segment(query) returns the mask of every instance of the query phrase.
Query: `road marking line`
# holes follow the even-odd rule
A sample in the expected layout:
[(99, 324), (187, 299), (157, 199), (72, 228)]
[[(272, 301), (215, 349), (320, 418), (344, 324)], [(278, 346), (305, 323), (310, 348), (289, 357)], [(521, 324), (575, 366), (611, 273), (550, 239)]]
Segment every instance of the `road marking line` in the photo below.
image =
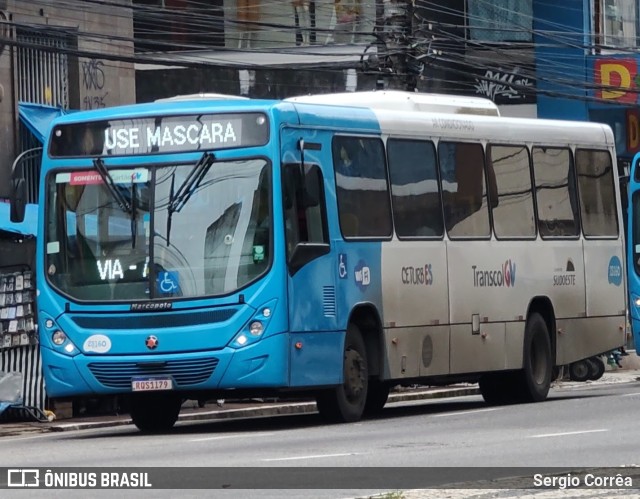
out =
[(191, 442), (197, 442), (219, 440), (235, 438), (249, 438), (276, 435), (272, 432), (270, 433), (258, 433), (238, 434), (219, 436), (211, 437), (207, 437), (188, 440)]
[(17, 441), (28, 440), (37, 438), (41, 438), (45, 436), (52, 436), (52, 434), (50, 433), (43, 432), (36, 435), (19, 437), (20, 436), (12, 437), (1, 437), (0, 441), (3, 442), (13, 442)]
[(564, 432), (547, 434), (543, 434), (530, 436), (527, 438), (543, 438), (548, 437), (565, 436), (582, 434), (602, 432), (606, 432), (610, 430), (607, 429), (597, 429), (593, 430), (586, 430), (580, 431)]
[(460, 415), (473, 414), (481, 412), (486, 412), (495, 411), (499, 409), (497, 408), (483, 408), (485, 409), (480, 409), (465, 411), (454, 412), (450, 412), (439, 414), (432, 415), (432, 417), (442, 417), (456, 415)]
[(359, 454), (357, 453), (342, 453), (340, 454), (311, 455), (291, 457), (262, 459), (262, 461), (266, 462), (281, 461), (299, 460), (306, 459), (315, 459), (336, 457), (354, 456)]
[(621, 397), (640, 396), (640, 392), (635, 392), (637, 393), (622, 394)]

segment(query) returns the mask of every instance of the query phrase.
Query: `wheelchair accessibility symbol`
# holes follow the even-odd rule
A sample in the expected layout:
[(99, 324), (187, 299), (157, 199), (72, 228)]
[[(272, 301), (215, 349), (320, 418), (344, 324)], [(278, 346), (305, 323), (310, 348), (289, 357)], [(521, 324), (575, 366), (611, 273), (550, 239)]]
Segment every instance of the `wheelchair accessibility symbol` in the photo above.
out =
[(346, 279), (348, 274), (347, 267), (347, 255), (343, 253), (340, 253), (339, 256), (338, 268), (339, 278), (342, 279)]
[(179, 287), (179, 279), (178, 272), (164, 271), (158, 272), (158, 278), (157, 282), (158, 286), (158, 292), (162, 294), (172, 294), (178, 291)]

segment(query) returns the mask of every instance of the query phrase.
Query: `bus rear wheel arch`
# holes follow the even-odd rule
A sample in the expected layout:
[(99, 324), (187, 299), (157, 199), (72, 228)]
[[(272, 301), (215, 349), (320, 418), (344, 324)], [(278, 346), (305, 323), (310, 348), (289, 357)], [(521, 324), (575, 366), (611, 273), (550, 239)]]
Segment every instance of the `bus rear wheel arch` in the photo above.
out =
[(507, 371), (484, 374), (479, 381), (480, 390), (486, 402), (490, 404), (498, 404), (522, 402), (538, 402), (546, 399), (551, 385), (553, 365), (553, 358), (550, 338), (547, 323), (539, 312), (532, 312), (526, 321), (523, 348), (523, 368), (517, 371)]
[(366, 348), (360, 329), (352, 322), (347, 329), (343, 357), (343, 383), (335, 388), (320, 392), (316, 398), (317, 408), (322, 418), (331, 422), (354, 422), (360, 420), (364, 411), (367, 399), (369, 375)]

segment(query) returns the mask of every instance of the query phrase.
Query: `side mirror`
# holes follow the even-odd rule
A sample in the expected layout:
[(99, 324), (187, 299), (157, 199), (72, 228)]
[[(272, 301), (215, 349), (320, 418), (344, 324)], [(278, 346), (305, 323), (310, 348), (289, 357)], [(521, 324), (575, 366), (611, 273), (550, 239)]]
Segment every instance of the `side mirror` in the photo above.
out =
[(17, 178), (12, 180), (12, 190), (10, 198), (10, 221), (13, 223), (21, 223), (24, 221), (26, 209), (26, 183), (24, 178)]
[(291, 255), (289, 263), (289, 269), (292, 276), (305, 265), (311, 261), (330, 252), (330, 248), (329, 244), (323, 243), (299, 242), (295, 247)]

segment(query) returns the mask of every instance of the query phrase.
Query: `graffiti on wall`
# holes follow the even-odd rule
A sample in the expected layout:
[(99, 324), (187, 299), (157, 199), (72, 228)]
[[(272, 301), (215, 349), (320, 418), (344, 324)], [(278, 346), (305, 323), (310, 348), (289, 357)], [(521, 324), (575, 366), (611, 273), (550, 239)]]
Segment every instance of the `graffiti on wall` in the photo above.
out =
[(82, 75), (85, 92), (85, 96), (83, 100), (83, 108), (87, 110), (96, 109), (107, 107), (105, 100), (109, 92), (104, 90), (106, 81), (103, 61), (96, 59), (90, 59), (82, 63)]
[(507, 71), (501, 69), (493, 70), (487, 69), (483, 75), (475, 77), (474, 87), (477, 94), (487, 97), (495, 102), (506, 103), (520, 103), (528, 99), (534, 88), (534, 84), (531, 78), (518, 74), (518, 67), (515, 70)]
[(638, 61), (634, 58), (601, 58), (594, 61), (594, 75), (595, 93), (596, 97), (605, 100), (631, 104), (638, 102), (638, 88), (640, 88), (640, 77), (638, 74)]

